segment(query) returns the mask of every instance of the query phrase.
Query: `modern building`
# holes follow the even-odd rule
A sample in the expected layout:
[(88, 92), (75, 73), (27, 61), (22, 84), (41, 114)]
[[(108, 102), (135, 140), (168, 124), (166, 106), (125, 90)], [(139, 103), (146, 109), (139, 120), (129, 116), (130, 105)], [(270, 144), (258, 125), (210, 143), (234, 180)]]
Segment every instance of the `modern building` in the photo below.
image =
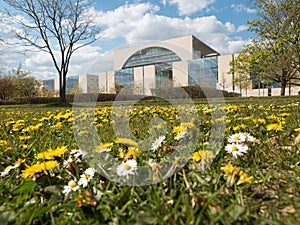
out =
[[(154, 89), (199, 85), (202, 87), (208, 87), (231, 92), (240, 93), (244, 96), (261, 96), (280, 95), (280, 89), (278, 84), (274, 83), (265, 84), (259, 81), (254, 74), (249, 74), (249, 83), (246, 88), (234, 83), (233, 81), (237, 74), (228, 74), (230, 67), (230, 62), (238, 55), (221, 55), (216, 51), (192, 35), (188, 35), (162, 41), (158, 41), (116, 50), (114, 52), (114, 71), (99, 71), (99, 75), (81, 75), (67, 78), (67, 90), (70, 91), (77, 83), (79, 92), (84, 93), (94, 92), (107, 93), (117, 93), (123, 88), (133, 94), (152, 95)], [(300, 87), (287, 88), (286, 92), (296, 96), (300, 91)], [(55, 79), (54, 89), (58, 91), (58, 79)]]
[(48, 80), (43, 80), (42, 84), (42, 88), (47, 89), (53, 91), (54, 91), (55, 87), (54, 86), (54, 79), (46, 79)]
[(218, 80), (218, 57), (220, 54), (193, 36), (189, 35), (163, 41), (153, 42), (142, 45), (116, 50), (114, 52), (114, 71), (108, 71), (100, 73), (99, 80), (100, 91), (106, 93), (112, 93), (116, 92), (118, 88), (123, 87), (132, 88), (133, 94), (139, 94), (152, 95), (151, 89), (186, 86), (195, 84), (208, 85), (216, 87)]
[[(85, 93), (98, 93), (99, 91), (98, 82), (99, 84), (99, 76), (96, 75), (84, 74), (83, 75), (79, 75), (66, 77), (66, 89), (67, 93), (71, 93), (72, 91), (76, 92)], [(54, 79), (43, 80), (43, 88), (53, 91), (59, 91), (59, 78)]]
[[(278, 84), (274, 83), (265, 84), (256, 79), (255, 74), (249, 74), (249, 83), (246, 87), (242, 87), (233, 81), (237, 74), (228, 74), (230, 67), (230, 61), (234, 60), (237, 54), (229, 55), (221, 55), (216, 51), (192, 35), (189, 35), (161, 41), (153, 42), (122, 49), (114, 50), (114, 71), (109, 71), (101, 72), (99, 76), (99, 91), (103, 93), (116, 93), (122, 87), (131, 88), (133, 93), (140, 94), (151, 95), (153, 89), (164, 87), (177, 87), (195, 85), (200, 85), (200, 87), (212, 87), (225, 91), (239, 93), (243, 96), (276, 96), (280, 95), (280, 88)], [(299, 95), (300, 87), (293, 87), (287, 88), (286, 93), (293, 95)]]

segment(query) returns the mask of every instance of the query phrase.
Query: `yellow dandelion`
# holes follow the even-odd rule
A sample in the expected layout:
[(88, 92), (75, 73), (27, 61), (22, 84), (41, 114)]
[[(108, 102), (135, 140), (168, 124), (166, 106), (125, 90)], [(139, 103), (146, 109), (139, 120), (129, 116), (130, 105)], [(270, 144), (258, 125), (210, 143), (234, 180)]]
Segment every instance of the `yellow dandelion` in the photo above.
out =
[(19, 136), (19, 140), (22, 141), (26, 141), (32, 138), (30, 137), (32, 136)]
[(39, 123), (35, 125), (31, 125), (25, 128), (23, 128), (22, 132), (25, 133), (30, 132), (34, 132), (39, 130), (43, 125), (42, 123)]
[(61, 155), (65, 153), (67, 151), (67, 147), (65, 146), (61, 146), (63, 147), (59, 147), (55, 149), (51, 149), (51, 148), (44, 152), (38, 153), (36, 156), (37, 159), (54, 159), (54, 157), (61, 157)]
[(5, 146), (8, 144), (6, 140), (0, 140), (0, 147)]
[(189, 128), (193, 128), (194, 127), (194, 123), (190, 122), (182, 122), (181, 125), (182, 127)]
[(220, 168), (222, 169), (220, 170), (223, 170), (226, 174), (228, 176), (232, 176), (234, 174), (238, 174), (240, 170), (240, 168), (232, 165), (233, 164), (229, 163), (225, 166)]
[(239, 174), (240, 170), (240, 168), (232, 165), (233, 164), (229, 163), (225, 166), (220, 168), (225, 172), (225, 173), (227, 177), (227, 179), (226, 183), (230, 186), (232, 186), (233, 185), (235, 181), (235, 177)]
[(22, 170), (22, 172), (21, 177), (25, 179), (32, 178), (35, 174), (43, 172), (47, 174), (47, 170), (48, 171), (54, 168), (59, 166), (59, 163), (56, 161), (46, 161), (48, 162), (43, 162), (35, 164), (36, 165), (29, 166), (24, 170)]
[(29, 144), (21, 144), (20, 147), (22, 150), (26, 150), (31, 148), (32, 146), (32, 144), (27, 145)]
[(38, 121), (42, 122), (51, 120), (51, 117), (43, 117)]
[(19, 159), (15, 162), (16, 163), (14, 164), (19, 166), (27, 160), (25, 159), (18, 158)]
[(190, 157), (197, 162), (201, 160), (206, 162), (215, 157), (213, 152), (208, 150), (200, 150), (196, 152)]
[(124, 158), (126, 153), (125, 153), (124, 149), (120, 148), (118, 150), (118, 157), (120, 158)]
[(212, 111), (212, 109), (207, 109), (202, 112), (205, 114), (210, 114)]
[(261, 118), (255, 118), (251, 120), (254, 121), (252, 122), (258, 125), (262, 125), (266, 124), (266, 120)]
[(24, 120), (20, 119), (22, 120), (18, 120), (17, 119), (16, 124), (24, 124), (25, 122), (25, 120)]
[(60, 129), (61, 128), (63, 123), (61, 122), (57, 122), (54, 126), (55, 129)]
[(239, 173), (239, 179), (237, 183), (237, 185), (239, 185), (245, 183), (251, 183), (253, 179), (253, 176), (248, 176), (245, 172), (241, 171)]
[(133, 156), (131, 157), (135, 158), (141, 155), (143, 153), (137, 148), (133, 147), (129, 147), (128, 150), (128, 151), (125, 156), (126, 157)]
[(276, 131), (282, 131), (283, 129), (282, 125), (277, 123), (273, 124), (268, 124), (267, 126), (267, 130), (269, 131), (273, 131), (271, 130)]
[(21, 124), (15, 123), (17, 124), (14, 124), (12, 129), (13, 131), (17, 131), (21, 130), (21, 129), (24, 125), (25, 124)]
[(11, 147), (9, 147), (5, 149), (4, 152), (8, 152), (13, 150), (13, 148)]
[(282, 117), (281, 118), (274, 115), (270, 115), (266, 117), (268, 118), (266, 119), (272, 120), (276, 122), (279, 122), (285, 119)]
[(11, 120), (7, 121), (5, 124), (5, 126), (8, 127), (11, 125), (15, 124), (15, 121)]
[(183, 127), (179, 126), (175, 126), (173, 129), (173, 133), (179, 133), (183, 131)]
[(292, 115), (289, 113), (282, 113), (278, 116), (282, 117), (286, 117)]
[(173, 133), (180, 133), (186, 131), (190, 128), (193, 128), (194, 126), (194, 124), (190, 122), (185, 122), (181, 123), (179, 126), (175, 126), (173, 129)]
[(247, 127), (245, 124), (241, 124), (241, 125), (234, 126), (233, 129), (235, 131), (243, 130), (244, 129)]

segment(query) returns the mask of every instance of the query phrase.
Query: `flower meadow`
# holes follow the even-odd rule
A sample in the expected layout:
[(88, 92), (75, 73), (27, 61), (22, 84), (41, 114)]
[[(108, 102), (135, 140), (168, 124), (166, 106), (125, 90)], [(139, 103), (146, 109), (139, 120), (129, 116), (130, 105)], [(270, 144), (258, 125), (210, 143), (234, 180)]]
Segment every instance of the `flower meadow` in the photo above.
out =
[[(0, 107), (0, 212), (0, 224), (7, 224), (299, 224), (300, 194), (300, 158), (299, 153), (300, 143), (300, 101), (296, 98), (278, 98), (230, 100), (223, 104), (210, 105), (204, 102), (196, 102), (195, 106), (185, 105), (173, 106), (165, 103), (149, 102), (126, 107), (100, 105), (93, 109), (80, 109), (75, 114), (72, 108), (51, 107), (42, 105)], [(117, 108), (116, 115), (112, 116), (112, 112)], [(122, 118), (129, 123), (124, 124)]]

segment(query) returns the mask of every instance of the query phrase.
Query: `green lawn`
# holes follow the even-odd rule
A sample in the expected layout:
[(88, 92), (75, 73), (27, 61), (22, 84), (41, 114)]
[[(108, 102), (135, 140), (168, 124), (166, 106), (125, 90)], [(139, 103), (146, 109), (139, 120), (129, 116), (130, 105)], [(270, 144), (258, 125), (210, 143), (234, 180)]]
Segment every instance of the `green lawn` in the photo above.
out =
[[(241, 98), (220, 100), (210, 106), (207, 101), (195, 100), (195, 105), (180, 105), (172, 106), (166, 103), (149, 101), (136, 104), (129, 102), (115, 106), (110, 103), (98, 103), (96, 108), (91, 110), (82, 108), (73, 111), (72, 107), (63, 107), (44, 105), (0, 106), (0, 212), (0, 224), (203, 224), (300, 224), (300, 153), (300, 99), (296, 97), (273, 97), (269, 98)], [(143, 186), (139, 185), (147, 182), (151, 184)], [(147, 169), (141, 174), (142, 167)]]

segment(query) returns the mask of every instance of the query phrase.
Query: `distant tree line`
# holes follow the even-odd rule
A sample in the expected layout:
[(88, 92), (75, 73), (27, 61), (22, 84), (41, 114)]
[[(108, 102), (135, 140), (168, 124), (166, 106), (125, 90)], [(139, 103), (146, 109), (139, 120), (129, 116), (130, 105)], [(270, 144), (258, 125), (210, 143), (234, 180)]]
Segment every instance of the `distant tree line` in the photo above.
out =
[(285, 91), (287, 87), (296, 86), (300, 86), (300, 22), (300, 16), (299, 12), (300, 8), (300, 0), (249, 0), (258, 11), (256, 19), (248, 21), (249, 26), (248, 30), (254, 32), (256, 36), (250, 43), (245, 46), (239, 54), (231, 63), (231, 69), (228, 73), (235, 74), (234, 83), (238, 84), (240, 90), (249, 88), (249, 77), (254, 75), (258, 79), (264, 84), (269, 83), (277, 83), (280, 87), (282, 96), (286, 94)]
[(31, 98), (42, 94), (41, 91), (41, 85), (40, 81), (36, 80), (36, 78), (32, 76), (30, 76), (31, 72), (25, 71), (21, 69), (21, 65), (17, 69), (13, 69), (6, 74), (7, 73), (2, 73), (0, 76), (0, 100), (9, 100), (14, 98), (21, 97)]

